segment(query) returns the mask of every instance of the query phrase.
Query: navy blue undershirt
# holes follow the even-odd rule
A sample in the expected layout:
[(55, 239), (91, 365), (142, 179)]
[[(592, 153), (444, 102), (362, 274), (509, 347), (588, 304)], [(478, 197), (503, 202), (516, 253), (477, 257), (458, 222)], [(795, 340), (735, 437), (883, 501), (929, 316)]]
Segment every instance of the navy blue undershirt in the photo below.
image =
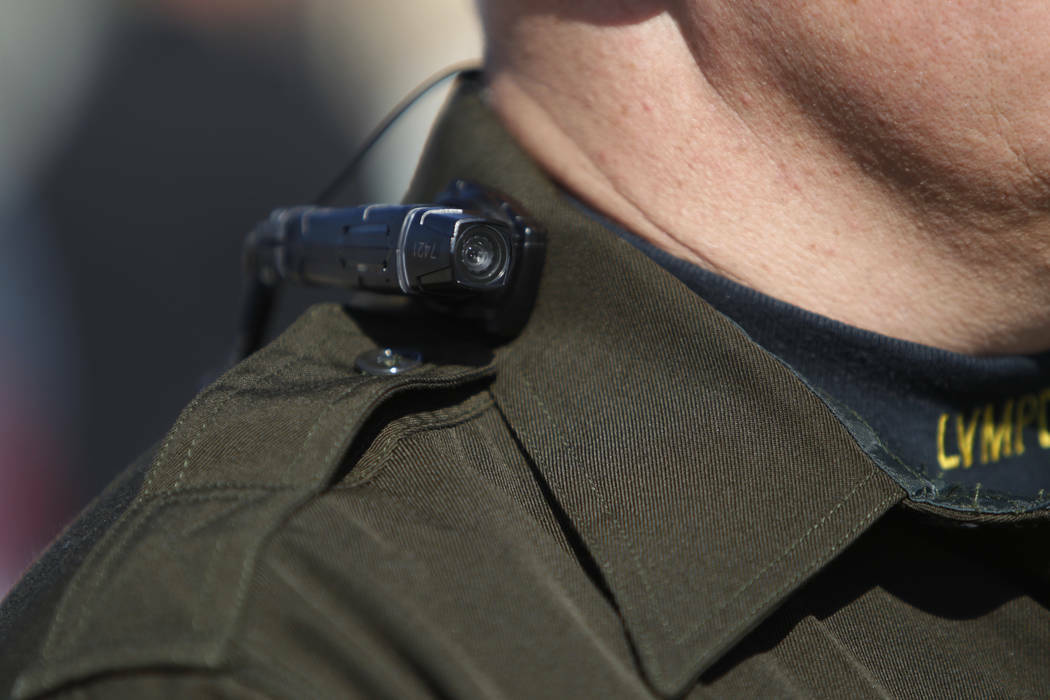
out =
[(829, 319), (768, 296), (678, 258), (642, 240), (577, 202), (584, 212), (637, 247), (737, 325), (757, 343), (780, 360), (824, 399), (878, 464), (902, 484), (916, 500), (957, 509), (999, 513), (1040, 510), (1050, 506), (1050, 353), (988, 357), (968, 356), (880, 335)]

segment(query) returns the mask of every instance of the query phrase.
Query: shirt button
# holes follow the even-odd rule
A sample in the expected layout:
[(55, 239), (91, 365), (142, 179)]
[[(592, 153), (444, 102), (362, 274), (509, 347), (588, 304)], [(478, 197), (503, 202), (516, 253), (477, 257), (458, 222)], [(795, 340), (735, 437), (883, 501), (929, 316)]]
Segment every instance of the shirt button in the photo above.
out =
[(384, 348), (382, 349), (373, 349), (360, 354), (355, 361), (355, 365), (359, 371), (372, 375), (381, 376), (399, 375), (410, 371), (420, 366), (422, 362), (422, 356), (418, 352), (411, 350)]

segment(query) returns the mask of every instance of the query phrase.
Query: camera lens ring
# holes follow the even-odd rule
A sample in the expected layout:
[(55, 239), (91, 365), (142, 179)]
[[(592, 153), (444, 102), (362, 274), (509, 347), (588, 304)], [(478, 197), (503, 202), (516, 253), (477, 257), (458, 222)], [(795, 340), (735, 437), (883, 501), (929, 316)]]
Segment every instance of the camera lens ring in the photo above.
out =
[(460, 281), (468, 286), (479, 287), (493, 286), (505, 275), (509, 261), (509, 249), (505, 238), (492, 225), (477, 223), (466, 227), (459, 233), (454, 258)]

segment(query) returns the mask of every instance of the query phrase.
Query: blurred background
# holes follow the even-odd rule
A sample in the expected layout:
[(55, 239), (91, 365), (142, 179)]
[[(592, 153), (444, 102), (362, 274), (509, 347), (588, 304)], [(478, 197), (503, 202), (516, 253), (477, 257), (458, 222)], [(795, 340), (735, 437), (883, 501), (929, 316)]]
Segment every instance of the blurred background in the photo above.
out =
[[(310, 201), (321, 191), (368, 132), (400, 98), (437, 69), (481, 54), (480, 30), (470, 0), (0, 0), (0, 365), (0, 597), (61, 529), (111, 478), (162, 436), (205, 380), (221, 369), (233, 340), (240, 287), (240, 246), (246, 232), (273, 207)], [(368, 159), (360, 176), (339, 198), (344, 203), (401, 199), (430, 125), (448, 90), (438, 90), (404, 118)], [(284, 299), (277, 320), (284, 325), (323, 295), (301, 292)]]

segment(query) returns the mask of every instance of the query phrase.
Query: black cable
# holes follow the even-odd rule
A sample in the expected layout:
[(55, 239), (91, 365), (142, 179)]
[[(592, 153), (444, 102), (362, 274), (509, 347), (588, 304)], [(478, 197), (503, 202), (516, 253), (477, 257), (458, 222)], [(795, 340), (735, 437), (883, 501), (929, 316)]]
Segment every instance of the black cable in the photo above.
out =
[(423, 97), (431, 91), (448, 80), (468, 71), (480, 69), (473, 60), (452, 65), (432, 75), (422, 82), (398, 103), (365, 139), (347, 164), (314, 200), (316, 205), (326, 205), (355, 176), (361, 163), (375, 145), (398, 119)]
[[(232, 358), (232, 364), (240, 361), (259, 348), (263, 342), (268, 321), (278, 293), (279, 280), (260, 280), (261, 271), (258, 264), (255, 237), (250, 237), (246, 243), (244, 266), (245, 281), (237, 339)], [(363, 160), (397, 120), (423, 97), (438, 86), (462, 73), (480, 68), (475, 62), (462, 62), (448, 67), (430, 76), (401, 100), (373, 130), (358, 148), (347, 164), (315, 199), (316, 205), (325, 205), (352, 180), (357, 173)]]
[(276, 287), (257, 281), (245, 281), (242, 293), (241, 315), (238, 333), (233, 351), (229, 361), (229, 366), (236, 364), (258, 349), (263, 344), (268, 318), (276, 302), (277, 292)]

